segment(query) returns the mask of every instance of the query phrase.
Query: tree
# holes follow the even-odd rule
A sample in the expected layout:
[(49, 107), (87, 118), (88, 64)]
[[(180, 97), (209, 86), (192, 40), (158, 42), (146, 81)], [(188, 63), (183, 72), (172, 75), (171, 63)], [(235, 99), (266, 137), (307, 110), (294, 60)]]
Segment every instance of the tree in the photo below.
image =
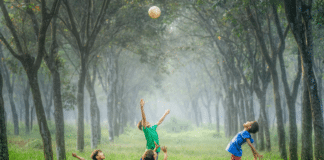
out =
[[(269, 52), (267, 49), (264, 38), (262, 32), (257, 12), (254, 17), (249, 6), (246, 6), (246, 12), (249, 19), (253, 27), (256, 39), (257, 39), (260, 45), (261, 52), (264, 57), (267, 64), (269, 66), (273, 84), (273, 92), (275, 99), (276, 114), (277, 120), (277, 128), (279, 143), (279, 147), (281, 158), (285, 159), (286, 160), (287, 158), (286, 148), (285, 133), (282, 118), (282, 111), (280, 98), (279, 91), (279, 85), (278, 74), (276, 70), (276, 64), (277, 56), (281, 51), (281, 54), (284, 50), (285, 46), (285, 40), (288, 30), (288, 26), (285, 31), (283, 33), (278, 16), (274, 16), (278, 34), (280, 40), (280, 44), (276, 48), (271, 38), (270, 39), (271, 48), (273, 57), (270, 57)], [(274, 13), (274, 14), (277, 13), (277, 8), (273, 3), (272, 5)]]
[(315, 139), (314, 150), (315, 159), (323, 159), (324, 155), (324, 124), (323, 119), (320, 102), (318, 95), (317, 84), (313, 69), (312, 61), (314, 60), (312, 49), (313, 51), (313, 46), (312, 23), (312, 10), (313, 0), (304, 1), (284, 0), (284, 4), (285, 12), (287, 20), (295, 39), (299, 50), (301, 54), (303, 76), (306, 80), (309, 93), (313, 122)]
[(49, 99), (50, 102), (47, 105), (48, 109), (47, 114), (49, 118), (50, 116), (50, 107), (52, 103), (53, 98), (54, 100), (54, 115), (55, 125), (56, 133), (55, 131), (56, 136), (57, 158), (59, 160), (67, 159), (66, 158), (65, 148), (64, 131), (64, 123), (63, 106), (62, 102), (61, 85), (60, 70), (63, 66), (62, 61), (59, 55), (58, 54), (58, 47), (56, 35), (57, 35), (57, 15), (54, 15), (51, 26), (51, 35), (52, 40), (51, 47), (49, 53), (44, 58), (45, 61), (47, 66), (51, 73), (52, 83), (52, 87), (51, 93)]
[[(108, 0), (104, 0), (101, 6), (101, 8), (95, 21), (93, 21), (97, 10), (94, 10), (94, 4), (98, 7), (101, 3), (94, 3), (94, 1), (90, 0), (86, 1), (87, 5), (84, 9), (88, 12), (82, 12), (78, 14), (81, 16), (87, 17), (82, 19), (81, 23), (85, 23), (85, 25), (79, 25), (76, 21), (75, 17), (70, 6), (70, 2), (66, 0), (63, 0), (67, 14), (68, 22), (61, 18), (66, 27), (71, 33), (75, 40), (76, 44), (69, 43), (79, 52), (80, 58), (80, 68), (78, 84), (77, 99), (78, 112), (77, 149), (82, 152), (84, 148), (84, 91), (85, 81), (87, 70), (87, 64), (91, 53), (91, 49), (93, 48), (96, 39), (103, 26), (108, 8), (112, 1)], [(114, 14), (118, 9), (121, 4), (117, 3), (112, 10), (109, 14)], [(77, 26), (84, 26), (80, 28)], [(65, 38), (69, 40), (66, 36)], [(77, 1), (72, 2), (76, 3)]]
[[(46, 51), (45, 46), (46, 35), (47, 29), (53, 16), (57, 12), (59, 8), (60, 0), (54, 0), (54, 1), (49, 13), (45, 8), (47, 7), (45, 0), (41, 0), (41, 25), (39, 28), (39, 24), (36, 18), (35, 12), (31, 8), (27, 7), (26, 12), (31, 17), (34, 31), (35, 32), (36, 40), (34, 40), (34, 43), (37, 47), (37, 56), (35, 57), (24, 47), (21, 45), (21, 41), (18, 35), (17, 29), (13, 24), (12, 19), (9, 15), (6, 7), (4, 3), (4, 0), (0, 0), (0, 5), (6, 24), (10, 31), (14, 39), (15, 46), (15, 50), (9, 43), (2, 33), (0, 33), (0, 38), (12, 55), (19, 60), (22, 64), (26, 72), (32, 91), (37, 117), (39, 129), (42, 139), (44, 146), (44, 156), (46, 160), (52, 160), (53, 156), (51, 136), (48, 128), (43, 106), (38, 81), (37, 73), (40, 66), (43, 58)], [(24, 3), (28, 6), (32, 4), (28, 1), (25, 1), (28, 3)]]
[(0, 71), (0, 159), (5, 160), (9, 160), (8, 146), (7, 137), (6, 125), (5, 118), (5, 111), (3, 97), (2, 92), (3, 84), (2, 71)]
[(90, 116), (91, 130), (91, 147), (92, 149), (97, 148), (98, 143), (99, 145), (101, 135), (100, 122), (100, 113), (99, 108), (97, 103), (97, 99), (94, 86), (96, 78), (97, 68), (97, 64), (98, 58), (96, 57), (93, 63), (94, 63), (93, 66), (92, 76), (90, 75), (89, 71), (87, 72), (86, 83), (86, 87), (89, 93), (90, 97), (90, 112), (91, 118)]
[[(15, 75), (12, 73), (10, 73), (14, 75), (11, 76), (6, 64), (4, 64), (5, 60), (3, 55), (2, 44), (0, 44), (0, 53), (1, 63), (1, 67), (0, 67), (2, 72), (4, 76), (5, 84), (6, 82), (6, 87), (8, 92), (9, 100), (10, 103), (13, 120), (14, 126), (14, 133), (15, 135), (19, 135), (19, 123), (18, 116), (15, 103), (13, 98), (14, 90), (16, 75)], [(13, 60), (8, 60), (9, 62), (13, 63), (15, 63), (11, 61)], [(11, 66), (15, 68), (17, 67), (13, 66)], [(14, 64), (13, 64), (11, 65), (16, 65)]]

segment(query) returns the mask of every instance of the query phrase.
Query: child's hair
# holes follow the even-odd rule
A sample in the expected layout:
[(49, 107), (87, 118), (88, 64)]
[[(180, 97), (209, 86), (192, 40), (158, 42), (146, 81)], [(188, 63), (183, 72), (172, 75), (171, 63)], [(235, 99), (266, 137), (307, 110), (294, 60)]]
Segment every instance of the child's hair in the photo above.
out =
[(143, 129), (142, 124), (142, 120), (140, 120), (137, 125), (138, 129), (142, 131), (142, 127)]
[(143, 160), (154, 160), (154, 154), (153, 150), (148, 150), (146, 154), (146, 155)]
[(255, 133), (259, 131), (259, 126), (257, 122), (255, 121), (256, 122), (252, 123), (251, 128), (247, 131), (250, 133)]
[(97, 157), (98, 153), (103, 152), (100, 150), (94, 150), (91, 155), (92, 156), (90, 156), (92, 160), (97, 160), (96, 155)]

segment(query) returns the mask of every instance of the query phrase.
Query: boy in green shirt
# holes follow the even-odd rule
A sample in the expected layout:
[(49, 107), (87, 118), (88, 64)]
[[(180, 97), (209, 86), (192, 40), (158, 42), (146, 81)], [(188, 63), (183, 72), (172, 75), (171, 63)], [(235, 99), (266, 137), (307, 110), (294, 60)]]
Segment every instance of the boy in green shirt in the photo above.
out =
[[(160, 120), (158, 121), (156, 125), (152, 126), (151, 125), (146, 119), (145, 113), (143, 108), (145, 103), (143, 99), (141, 99), (140, 103), (142, 116), (142, 120), (140, 121), (139, 122), (137, 126), (140, 130), (143, 130), (145, 137), (147, 141), (146, 149), (151, 149), (152, 151), (155, 147), (154, 141), (155, 142), (159, 145), (159, 141), (157, 132), (156, 131), (157, 126), (161, 124), (166, 116), (167, 115), (170, 113), (170, 110), (167, 110)], [(156, 150), (157, 156), (160, 151), (160, 149), (161, 148), (159, 148)], [(158, 157), (155, 159), (158, 160)]]

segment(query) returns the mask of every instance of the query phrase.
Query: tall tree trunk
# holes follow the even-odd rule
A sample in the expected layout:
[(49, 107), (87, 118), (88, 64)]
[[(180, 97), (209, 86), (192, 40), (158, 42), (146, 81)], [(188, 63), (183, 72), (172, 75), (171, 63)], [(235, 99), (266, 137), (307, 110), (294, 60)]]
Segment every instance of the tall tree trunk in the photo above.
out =
[[(12, 118), (13, 116), (14, 129), (14, 133), (15, 135), (19, 135), (19, 123), (18, 116), (15, 104), (13, 99), (14, 85), (15, 79), (15, 75), (10, 76), (10, 74), (6, 65), (1, 60), (1, 72), (2, 72), (4, 77), (3, 77), (6, 84), (6, 86), (8, 93), (9, 100), (11, 108)], [(4, 58), (3, 54), (2, 45), (1, 43), (0, 46), (0, 57), (3, 58)], [(10, 78), (12, 78), (12, 81), (10, 81)]]
[[(52, 88), (48, 91), (51, 92), (47, 94), (50, 96), (46, 99), (49, 101), (46, 101), (46, 110), (47, 120), (50, 121), (51, 121), (51, 109), (53, 101), (53, 87), (50, 87)], [(46, 96), (45, 93), (44, 96)]]
[[(2, 93), (3, 85), (2, 71), (0, 71), (0, 159), (3, 160), (9, 160), (8, 146), (7, 137), (6, 125), (5, 118), (5, 109), (4, 104), (3, 97)], [(0, 45), (2, 45), (1, 43)]]
[[(92, 76), (91, 78), (89, 73), (88, 73), (86, 81), (86, 86), (90, 96), (90, 112), (91, 118), (90, 116), (91, 130), (91, 148), (93, 149), (97, 148), (98, 142), (98, 118), (96, 117), (100, 117), (98, 115), (98, 106), (95, 92), (94, 88), (94, 84), (96, 73), (96, 68), (93, 72), (93, 78)], [(92, 80), (90, 79), (92, 78)], [(95, 68), (95, 65), (94, 67)]]
[(197, 106), (198, 108), (196, 100), (193, 99), (191, 102), (193, 111), (194, 112), (195, 120), (197, 127), (201, 126), (198, 124), (200, 124), (199, 121), (198, 109)]
[(66, 158), (65, 146), (64, 133), (64, 117), (62, 101), (61, 94), (61, 86), (60, 75), (58, 71), (57, 70), (53, 70), (55, 71), (52, 71), (53, 84), (53, 88), (54, 108), (54, 117), (56, 129), (56, 146), (57, 160), (65, 160)]
[[(298, 89), (301, 77), (301, 66), (300, 53), (298, 53), (298, 69), (295, 80), (294, 79), (292, 93), (290, 90), (288, 84), (286, 75), (286, 71), (283, 57), (283, 53), (280, 53), (279, 56), (280, 67), (282, 75), (282, 80), (284, 87), (285, 94), (286, 100), (288, 106), (289, 128), (289, 158), (292, 160), (298, 160), (298, 153), (297, 155), (298, 146), (297, 131), (296, 114), (296, 110), (295, 106)], [(286, 110), (286, 106), (284, 102), (283, 107), (285, 112)]]
[(44, 108), (42, 103), (40, 90), (39, 87), (37, 75), (37, 71), (28, 71), (27, 69), (27, 74), (29, 81), (29, 83), (32, 89), (32, 93), (34, 101), (35, 108), (36, 110), (37, 120), (40, 132), (44, 146), (44, 153), (45, 159), (50, 160), (54, 159), (53, 158), (52, 145), (51, 137), (47, 124), (46, 116), (45, 115)]
[(286, 102), (285, 101), (287, 100), (283, 99), (282, 98), (282, 103), (283, 117), (283, 122), (284, 126), (286, 126), (287, 120), (287, 114), (286, 111), (287, 113), (286, 107), (287, 109)]
[(29, 100), (30, 90), (30, 86), (28, 80), (27, 81), (26, 87), (25, 89), (23, 95), (24, 93), (23, 98), (24, 96), (25, 113), (25, 122), (26, 130), (26, 134), (29, 134), (30, 130), (29, 119), (30, 119), (29, 114), (30, 111), (29, 110), (30, 106), (29, 108)]
[(268, 117), (266, 113), (266, 99), (267, 85), (263, 84), (262, 91), (260, 91), (260, 95), (258, 97), (260, 104), (260, 116), (261, 120), (260, 123), (262, 123), (261, 128), (262, 126), (262, 131), (265, 133), (261, 135), (261, 131), (259, 135), (262, 136), (262, 138), (260, 142), (260, 149), (264, 150), (264, 142), (262, 142), (263, 140), (263, 136), (265, 135), (266, 143), (266, 147), (267, 151), (271, 151), (270, 133), (269, 130), (269, 122)]
[(229, 91), (228, 106), (226, 106), (230, 108), (230, 115), (228, 115), (230, 118), (230, 136), (232, 136), (232, 137), (236, 135), (238, 131), (237, 120), (237, 114), (236, 109), (234, 105), (234, 100), (233, 95), (234, 93), (233, 88), (234, 90), (233, 86), (233, 81), (231, 81), (232, 83), (230, 86), (232, 86), (228, 89)]
[[(14, 133), (15, 135), (19, 135), (19, 125), (18, 116), (15, 104), (13, 98), (13, 91), (10, 89), (8, 90), (9, 94), (8, 92), (9, 100), (10, 104), (13, 118), (14, 128)], [(8, 85), (7, 83), (7, 88), (12, 88), (8, 86)]]
[(31, 115), (30, 120), (31, 118), (30, 125), (30, 131), (32, 131), (33, 127), (33, 122), (34, 118), (33, 113), (34, 115), (34, 108), (36, 107), (32, 106), (31, 109), (31, 113), (30, 111)]
[(302, 142), (301, 155), (301, 159), (310, 160), (314, 159), (313, 158), (313, 154), (312, 135), (312, 129), (313, 131), (312, 123), (312, 119), (311, 106), (309, 97), (309, 93), (310, 93), (307, 86), (307, 76), (306, 78), (304, 74), (303, 77), (303, 94), (302, 101), (303, 99), (302, 112), (302, 136), (301, 140)]
[(97, 114), (96, 112), (97, 118), (97, 124), (98, 122), (97, 127), (98, 140), (98, 144), (100, 144), (101, 140), (101, 123), (100, 114), (99, 107), (97, 106), (96, 110)]
[(216, 97), (216, 101), (215, 104), (216, 102), (215, 106), (216, 118), (216, 129), (218, 133), (220, 132), (219, 125), (219, 109), (220, 97)]
[(259, 126), (259, 131), (257, 135), (259, 144), (258, 146), (258, 150), (263, 151), (264, 151), (264, 132), (263, 127), (264, 129), (263, 123), (264, 125), (263, 120), (263, 118), (261, 113), (261, 109), (260, 111), (260, 115), (258, 121), (260, 128)]
[[(78, 115), (78, 119), (77, 138), (77, 150), (80, 150), (78, 151), (83, 152), (84, 148), (84, 88), (85, 84), (86, 68), (86, 64), (85, 57), (81, 57), (81, 66), (78, 83), (77, 99)], [(85, 54), (80, 54), (83, 55)]]

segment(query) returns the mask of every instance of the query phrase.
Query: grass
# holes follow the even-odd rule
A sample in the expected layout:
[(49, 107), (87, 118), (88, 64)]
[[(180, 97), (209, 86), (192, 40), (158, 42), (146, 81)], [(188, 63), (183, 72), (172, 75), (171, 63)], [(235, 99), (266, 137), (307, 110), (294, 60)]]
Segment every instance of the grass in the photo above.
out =
[[(221, 132), (219, 136), (215, 136), (216, 132), (214, 128), (208, 129), (208, 127), (195, 128), (189, 131), (177, 133), (173, 133), (167, 132), (161, 125), (158, 129), (160, 144), (168, 147), (168, 158), (171, 160), (229, 160), (231, 155), (225, 149), (231, 138), (225, 138), (224, 132)], [(101, 143), (97, 148), (102, 150), (106, 156), (106, 160), (139, 160), (145, 149), (146, 143), (143, 132), (135, 128), (128, 127), (125, 129), (125, 133), (116, 138), (114, 143), (109, 143), (107, 125), (103, 124), (102, 129), (102, 138)], [(8, 124), (7, 128), (9, 153), (10, 159), (15, 160), (42, 160), (44, 156), (42, 148), (42, 143), (37, 124), (35, 125), (30, 135), (26, 135), (24, 125), (20, 122), (20, 136), (13, 136), (13, 125), (9, 123)], [(76, 141), (77, 137), (76, 132), (76, 125), (72, 125), (66, 124), (65, 129), (65, 139), (67, 160), (77, 160), (70, 155), (74, 152), (83, 157), (89, 160), (91, 152), (93, 151), (90, 146), (90, 126), (85, 123), (85, 145), (84, 152), (81, 153), (76, 150)], [(276, 133), (272, 130), (271, 137), (272, 152), (268, 153), (264, 151), (259, 152), (264, 155), (264, 160), (276, 159), (280, 159), (278, 148), (278, 141), (276, 137)], [(246, 144), (242, 146), (243, 152), (242, 160), (252, 160), (253, 158), (250, 148)], [(55, 126), (51, 121), (49, 127), (52, 134), (52, 140), (54, 156), (56, 160)], [(158, 159), (162, 160), (164, 156), (161, 153)]]

